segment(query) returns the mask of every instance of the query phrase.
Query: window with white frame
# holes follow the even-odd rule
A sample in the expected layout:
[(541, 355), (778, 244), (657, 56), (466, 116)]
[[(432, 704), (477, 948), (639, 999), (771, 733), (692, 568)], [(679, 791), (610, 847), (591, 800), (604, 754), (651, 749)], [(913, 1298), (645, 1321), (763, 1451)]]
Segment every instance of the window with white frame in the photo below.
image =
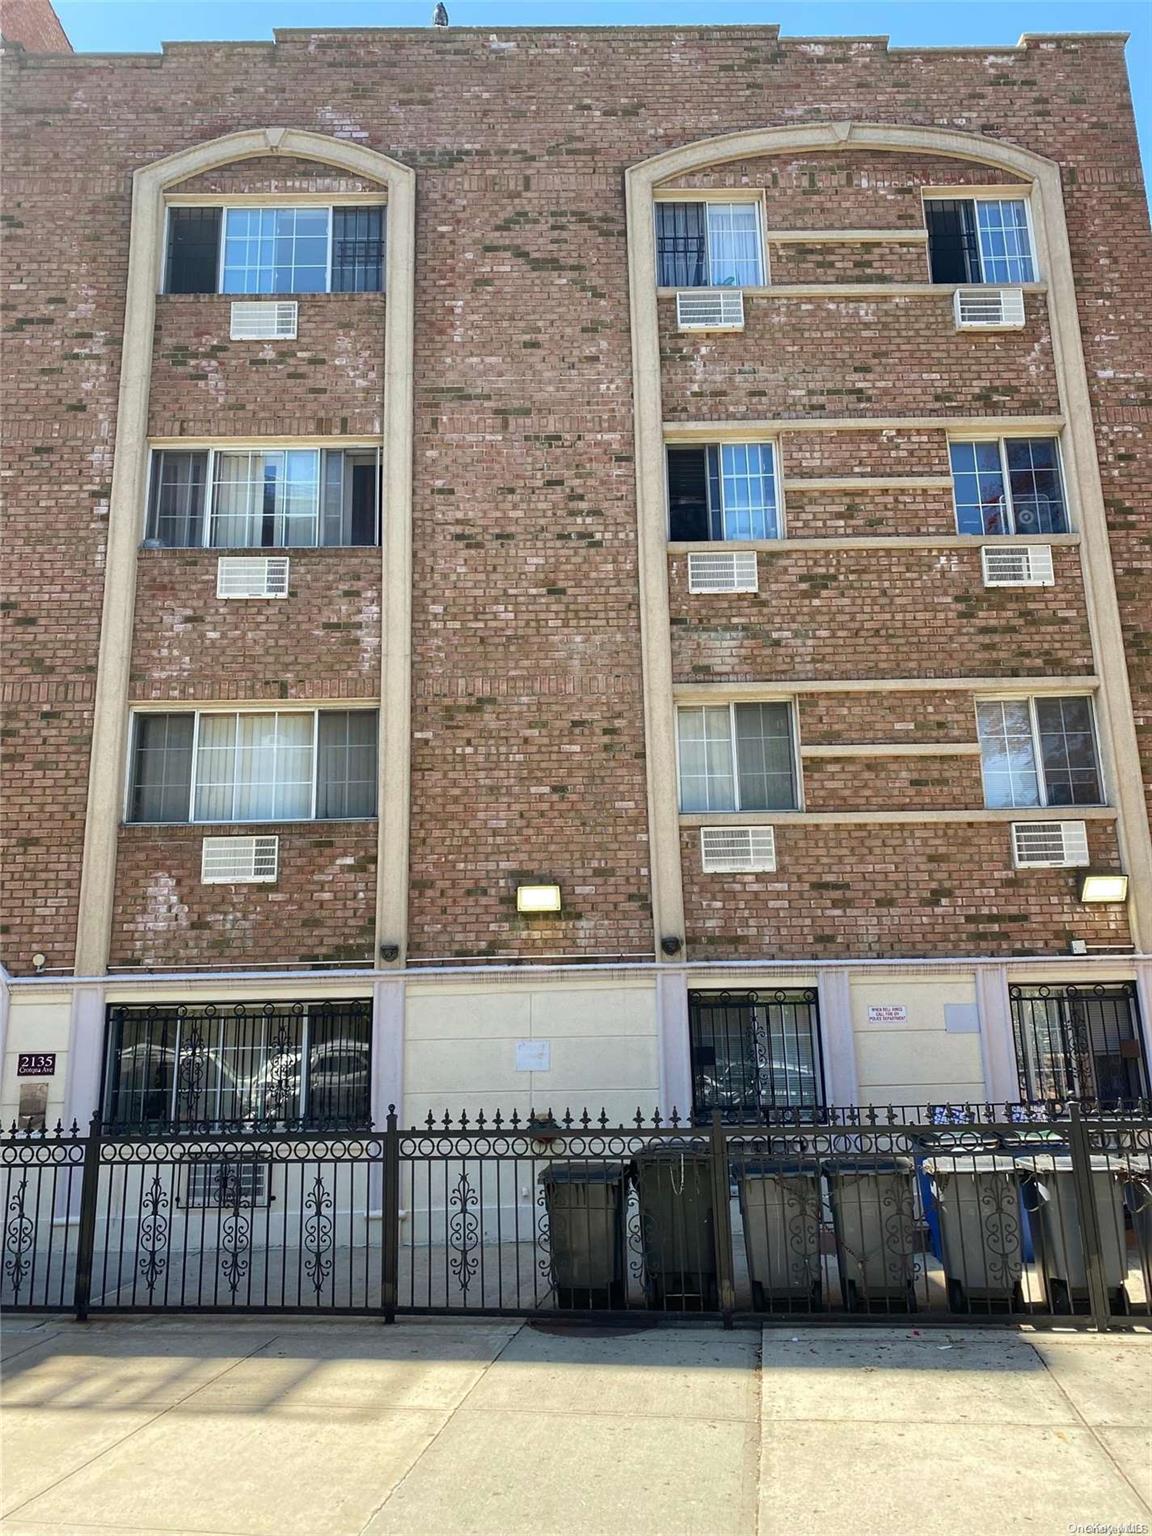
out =
[(784, 702), (758, 702), (680, 707), (677, 712), (681, 812), (773, 810), (797, 808), (797, 777), (791, 704)]
[(929, 241), (929, 258), (933, 283), (964, 284), (1015, 285), (1035, 281), (1036, 269), (1027, 199), (993, 196), (969, 198), (926, 199), (924, 205)]
[(951, 468), (958, 533), (984, 535), (1058, 534), (1068, 532), (1069, 524), (1056, 438), (1010, 438), (950, 442)]
[(770, 442), (732, 443), (712, 445), (669, 445), (667, 449), (667, 473), (670, 539), (677, 541), (708, 541), (777, 539), (780, 535), (774, 446)]
[(135, 715), (127, 821), (227, 823), (373, 817), (376, 813), (377, 751), (377, 714), (376, 710), (140, 712)]
[(1103, 804), (1103, 794), (1092, 703), (1088, 695), (1046, 696), (983, 699), (976, 702), (985, 802), (989, 808), (1011, 808)]
[(238, 444), (234, 446), (153, 451), (147, 538), (161, 547), (264, 548), (376, 545), (379, 535), (379, 448), (266, 448)]
[(257, 295), (381, 291), (384, 283), (385, 212), (383, 206), (320, 206), (309, 204), (278, 207), (251, 205), (220, 207), (169, 207), (164, 290), (169, 293), (215, 293)]
[(710, 202), (702, 201), (658, 201), (655, 205), (658, 286), (681, 288), (721, 286), (756, 287), (764, 283), (760, 205), (754, 201)]

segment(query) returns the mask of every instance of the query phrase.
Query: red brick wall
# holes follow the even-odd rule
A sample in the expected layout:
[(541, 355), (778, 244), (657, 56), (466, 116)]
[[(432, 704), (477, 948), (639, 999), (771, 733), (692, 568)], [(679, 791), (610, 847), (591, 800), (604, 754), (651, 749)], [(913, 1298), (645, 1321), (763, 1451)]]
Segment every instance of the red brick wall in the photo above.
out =
[[(375, 822), (331, 822), (311, 824), (249, 824), (233, 826), (135, 826), (124, 828), (120, 839), (110, 963), (117, 966), (152, 965), (179, 967), (207, 964), (247, 967), (295, 960), (373, 962), (376, 865)], [(207, 835), (228, 835), (279, 834), (279, 878), (275, 884), (200, 884), (202, 838)]]
[(230, 341), (230, 299), (216, 296), (162, 295), (158, 297), (148, 432), (155, 436), (363, 435), (370, 439), (380, 434), (386, 298), (383, 294), (309, 294), (299, 297), (297, 340)]
[(984, 803), (979, 756), (943, 756), (802, 758), (802, 771), (805, 809), (810, 812), (872, 810), (905, 810), (913, 806), (924, 810), (978, 808)]
[(973, 697), (969, 692), (925, 691), (890, 691), (832, 692), (801, 695), (798, 701), (800, 738), (806, 746), (904, 742), (921, 744), (975, 742), (977, 738)]
[(922, 243), (872, 242), (858, 244), (842, 242), (770, 242), (768, 246), (768, 276), (772, 284), (869, 283), (923, 283), (929, 280), (926, 246)]
[[(4, 445), (9, 471), (8, 565), (20, 578), (6, 660), (13, 686), (38, 691), (8, 717), (6, 810), (19, 883), (4, 959), (23, 969), (31, 945), (67, 963), (74, 923), (87, 762), (85, 709), (95, 661), (133, 168), (255, 122), (284, 122), (377, 147), (418, 170), (414, 595), (413, 949), (417, 954), (645, 951), (650, 948), (623, 169), (660, 150), (754, 124), (859, 119), (977, 129), (1053, 156), (1064, 173), (1086, 348), (1142, 728), (1152, 735), (1147, 460), (1137, 463), (1150, 416), (1140, 348), (1152, 277), (1121, 45), (1113, 38), (1038, 40), (1020, 51), (888, 52), (881, 41), (780, 42), (774, 28), (541, 31), (431, 30), (288, 35), (264, 49), (195, 44), (129, 59), (5, 59), (6, 248)], [(1042, 296), (1029, 297), (1029, 329), (1012, 336), (957, 336), (941, 299), (751, 301), (745, 335), (669, 342), (666, 413), (674, 417), (1015, 413), (1056, 408)], [(860, 949), (1063, 948), (1066, 931), (1099, 935), (1118, 919), (1070, 905), (1071, 873), (1007, 875), (1006, 832), (959, 825), (880, 831), (900, 875), (878, 882), (857, 829), (786, 829), (820, 878), (854, 882), (849, 912), (815, 911), (850, 932)], [(923, 183), (998, 180), (983, 166), (856, 154), (758, 161), (775, 228), (918, 227)], [(277, 422), (284, 432), (364, 405), (329, 336), (310, 382), (210, 351), (213, 337), (171, 336), (190, 345), (187, 369), (159, 360), (167, 432), (208, 419)], [(148, 882), (170, 873), (190, 922), (147, 930), (156, 963), (225, 936), (227, 889), (194, 885), (199, 834), (130, 831), (118, 878), (117, 956), (139, 952)], [(788, 443), (784, 474), (942, 473), (942, 434), (854, 434)], [(296, 946), (330, 953), (349, 943), (350, 917), (317, 915), (312, 875), (277, 892), (247, 888), (242, 907), (266, 913), (230, 953), (269, 962)], [(1064, 666), (1084, 648), (1076, 613), (1062, 630), (1045, 604), (1068, 593), (987, 596), (949, 575), (943, 587), (991, 625), (960, 662), (960, 620), (941, 622), (948, 666), (962, 672), (1035, 602), (1039, 637), (1020, 641)], [(220, 669), (223, 642), (165, 631), (144, 561), (136, 667), (141, 690), (242, 685)], [(276, 672), (236, 636), (243, 667), (302, 695), (341, 675), (346, 632), (322, 655), (309, 618), (289, 652), (279, 631), (260, 632)], [(566, 887), (566, 913), (552, 929), (521, 927), (509, 906), (513, 872), (547, 867)], [(922, 634), (904, 610), (872, 642), (872, 675), (927, 665)], [(921, 907), (932, 839), (959, 868), (960, 905)], [(215, 190), (275, 186), (318, 173), (273, 161), (215, 176)], [(797, 953), (813, 911), (807, 890), (756, 942)], [(892, 702), (893, 728), (971, 721), (971, 699), (923, 721), (929, 695)], [(743, 915), (710, 906), (714, 955), (749, 951)], [(803, 702), (849, 739), (864, 729), (854, 697)], [(832, 645), (800, 636), (780, 676), (831, 663)], [(190, 613), (211, 613), (209, 580), (176, 557), (168, 570), (188, 571)], [(833, 610), (851, 648), (859, 628), (846, 600)], [(161, 326), (217, 304), (165, 304)], [(687, 897), (697, 933), (702, 887), (689, 872)], [(1001, 933), (981, 938), (997, 902), (1008, 907)], [(219, 410), (209, 377), (243, 410)], [(41, 711), (56, 716), (48, 764)], [(814, 927), (811, 953), (837, 951)], [(717, 185), (748, 174), (737, 165), (716, 174)], [(922, 613), (923, 581), (903, 589)]]
[(0, 40), (6, 43), (18, 43), (30, 51), (43, 52), (72, 52), (71, 45), (49, 0), (0, 0)]
[(660, 299), (663, 406), (666, 421), (744, 420), (811, 415), (831, 416), (1014, 415), (1059, 414), (1044, 295), (1026, 295), (1027, 324), (1021, 331), (983, 334), (954, 330), (951, 289), (937, 295), (858, 298), (744, 297), (745, 327), (741, 333), (677, 333), (675, 298)]
[(319, 698), (377, 699), (380, 689), (380, 551), (375, 548), (290, 550), (289, 595), (284, 599), (218, 599), (216, 593), (218, 550), (143, 550), (139, 559), (131, 695), (136, 700)]
[(745, 594), (688, 594), (686, 554), (669, 555), (670, 604), (674, 675), (681, 682), (908, 677), (1090, 676), (1094, 670), (1076, 548), (1054, 547), (1055, 585), (1047, 588), (984, 588), (979, 548), (817, 551), (789, 553), (782, 549), (759, 554), (760, 592)]
[[(1073, 869), (1015, 871), (1011, 864), (1009, 823), (965, 823), (776, 826), (777, 872), (757, 875), (702, 875), (699, 830), (682, 829), (688, 959), (823, 957), (827, 958), (941, 955), (1007, 955), (1066, 950), (1072, 936), (1103, 944), (1129, 942), (1124, 908), (1083, 906), (1078, 899), (1079, 872)], [(1118, 857), (1114, 830), (1110, 823), (1087, 823), (1092, 862), (1114, 868)]]

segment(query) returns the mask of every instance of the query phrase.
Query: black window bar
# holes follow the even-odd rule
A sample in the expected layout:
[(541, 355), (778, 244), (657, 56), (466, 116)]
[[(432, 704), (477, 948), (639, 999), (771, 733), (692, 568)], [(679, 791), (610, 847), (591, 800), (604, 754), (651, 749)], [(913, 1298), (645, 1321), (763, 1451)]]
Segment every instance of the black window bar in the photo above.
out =
[(825, 1103), (817, 995), (814, 989), (779, 990), (694, 992), (689, 993), (689, 1022), (694, 1118), (707, 1121), (717, 1109), (726, 1122), (787, 1123), (800, 1111), (810, 1112)]
[(108, 1008), (102, 1115), (106, 1125), (127, 1131), (179, 1131), (243, 1127), (358, 1128), (370, 1125), (372, 1004), (367, 999), (334, 1002), (179, 1005), (119, 1005)]
[(1104, 1107), (1142, 1101), (1148, 1097), (1148, 1073), (1141, 1040), (1135, 984), (1114, 984), (1043, 986), (1012, 986), (1009, 990), (1021, 1101), (1031, 1103), (1079, 1101)]

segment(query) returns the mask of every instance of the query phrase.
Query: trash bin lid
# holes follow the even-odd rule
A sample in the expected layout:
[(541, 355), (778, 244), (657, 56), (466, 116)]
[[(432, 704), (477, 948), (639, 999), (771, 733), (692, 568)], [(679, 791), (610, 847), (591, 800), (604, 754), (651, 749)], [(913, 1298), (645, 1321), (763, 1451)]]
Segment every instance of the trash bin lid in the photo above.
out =
[(794, 1157), (786, 1159), (750, 1158), (746, 1160), (732, 1159), (730, 1165), (732, 1172), (737, 1179), (748, 1177), (762, 1178), (806, 1176), (819, 1179), (822, 1164), (818, 1158), (803, 1159)]
[(829, 1177), (850, 1176), (863, 1176), (879, 1174), (910, 1173), (914, 1171), (915, 1164), (911, 1157), (899, 1155), (871, 1160), (845, 1158), (823, 1160), (824, 1171)]
[(678, 1163), (681, 1158), (691, 1160), (708, 1161), (710, 1155), (708, 1147), (681, 1138), (649, 1143), (632, 1154), (634, 1163), (667, 1161), (675, 1159)]
[(921, 1166), (926, 1173), (934, 1177), (946, 1177), (950, 1175), (972, 1175), (994, 1173), (1014, 1174), (1022, 1168), (1023, 1161), (1006, 1155), (984, 1154), (965, 1155), (953, 1154), (924, 1160)]
[(945, 1151), (954, 1148), (962, 1152), (977, 1153), (982, 1150), (998, 1150), (1001, 1144), (1000, 1137), (995, 1133), (974, 1126), (966, 1129), (962, 1128), (930, 1132), (917, 1137), (918, 1145), (925, 1150)]
[[(1013, 1158), (1017, 1167), (1026, 1172), (1041, 1175), (1056, 1173), (1072, 1173), (1074, 1165), (1072, 1157), (1065, 1153), (1044, 1152), (1034, 1156)], [(1091, 1172), (1111, 1172), (1122, 1178), (1127, 1170), (1127, 1164), (1102, 1155), (1089, 1157)]]
[(554, 1184), (606, 1184), (622, 1181), (626, 1176), (626, 1165), (622, 1163), (573, 1160), (553, 1163), (543, 1168), (538, 1176), (538, 1182), (543, 1185)]

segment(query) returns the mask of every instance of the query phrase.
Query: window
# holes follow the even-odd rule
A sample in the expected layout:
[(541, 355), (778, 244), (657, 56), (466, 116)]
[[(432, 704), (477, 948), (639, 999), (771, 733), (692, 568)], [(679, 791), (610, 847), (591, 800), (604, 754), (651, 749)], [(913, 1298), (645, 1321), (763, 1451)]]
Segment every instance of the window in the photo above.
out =
[(659, 202), (655, 203), (658, 286), (681, 288), (716, 286), (756, 287), (764, 284), (759, 205), (755, 202), (692, 202)]
[(1135, 986), (1130, 983), (1100, 985), (1013, 986), (1009, 989), (1021, 1101), (1028, 1102), (1083, 1100), (1112, 1106), (1148, 1096), (1147, 1075), (1139, 1032)]
[(127, 820), (131, 822), (202, 822), (209, 823), (362, 818), (376, 815), (376, 757), (377, 715), (374, 710), (192, 712), (136, 715)]
[(682, 707), (678, 709), (678, 734), (681, 812), (795, 809), (798, 803), (791, 705), (781, 702)]
[(929, 238), (929, 258), (933, 283), (1014, 285), (1036, 280), (1027, 200), (982, 197), (974, 199), (925, 199), (925, 215)]
[(962, 534), (995, 535), (1057, 534), (1067, 532), (1069, 527), (1063, 490), (1057, 441), (1053, 438), (1012, 438), (954, 442), (949, 447), (958, 532)]
[(170, 207), (164, 290), (170, 293), (216, 293), (255, 295), (382, 291), (384, 271), (385, 221), (382, 206), (300, 206)]
[(978, 701), (976, 705), (986, 807), (1005, 808), (1102, 804), (1103, 800), (1091, 699), (1087, 696), (1042, 696), (1033, 698), (1009, 698)]
[(303, 1122), (337, 1126), (363, 1126), (370, 1123), (371, 1002), (349, 999), (338, 1003), (120, 1006), (109, 1008), (103, 1110), (107, 1124), (126, 1129), (142, 1126), (180, 1128), (218, 1124)]
[(719, 445), (668, 446), (667, 457), (670, 538), (679, 541), (774, 539), (780, 537), (773, 444), (767, 443), (727, 443)]
[(823, 1100), (820, 1059), (817, 996), (814, 990), (765, 992), (691, 992), (688, 998), (694, 1117), (709, 1117), (715, 1108), (734, 1120), (770, 1118), (771, 1111), (820, 1106)]
[(379, 451), (375, 448), (330, 450), (240, 448), (157, 451), (153, 452), (147, 538), (162, 547), (206, 547), (228, 549), (375, 545), (378, 541)]

